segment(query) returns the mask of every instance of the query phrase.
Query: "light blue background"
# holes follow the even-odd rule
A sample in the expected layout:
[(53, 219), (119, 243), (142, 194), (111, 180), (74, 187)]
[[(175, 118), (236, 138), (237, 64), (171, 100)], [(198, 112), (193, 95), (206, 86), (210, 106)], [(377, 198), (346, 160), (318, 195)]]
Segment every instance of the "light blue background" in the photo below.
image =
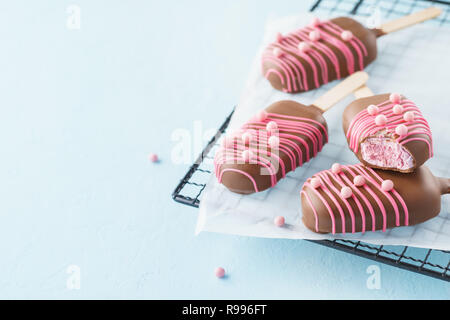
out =
[[(0, 298), (230, 298), (234, 299), (349, 298), (377, 299), (382, 298), (450, 298), (450, 287), (447, 283), (302, 241), (245, 238), (216, 234), (194, 235), (197, 210), (173, 202), (169, 196), (189, 165), (171, 163), (171, 132), (182, 127), (192, 131), (194, 120), (201, 120), (205, 129), (219, 126), (238, 99), (252, 60), (262, 37), (264, 24), (269, 15), (285, 15), (308, 10), (310, 1), (137, 1), (2, 1), (0, 5), (0, 105)], [(381, 267), (381, 290), (370, 290), (366, 287), (367, 267), (375, 263)], [(69, 30), (66, 26), (68, 4), (78, 4), (81, 9), (81, 30)], [(71, 264), (81, 267), (81, 290), (70, 290), (66, 287), (67, 269)], [(213, 272), (216, 266), (224, 266), (229, 276), (225, 279), (215, 279)], [(151, 151), (161, 157), (160, 164), (152, 164), (146, 158)]]

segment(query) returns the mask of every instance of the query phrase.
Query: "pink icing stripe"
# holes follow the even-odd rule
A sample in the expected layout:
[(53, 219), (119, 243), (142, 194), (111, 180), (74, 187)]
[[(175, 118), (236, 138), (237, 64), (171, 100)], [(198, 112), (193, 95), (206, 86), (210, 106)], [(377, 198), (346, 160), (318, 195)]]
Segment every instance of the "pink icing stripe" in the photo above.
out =
[(301, 192), (305, 197), (313, 211), (313, 213), (315, 217), (315, 229), (317, 233), (319, 230), (319, 226), (318, 228), (319, 222), (319, 221), (317, 213), (312, 203), (310, 198), (307, 193), (303, 190)]
[[(222, 165), (227, 164), (244, 164), (244, 152), (249, 152), (253, 155), (249, 163), (254, 164), (266, 169), (270, 179), (271, 186), (275, 186), (278, 181), (278, 177), (277, 173), (280, 167), (283, 178), (287, 172), (287, 164), (290, 164), (290, 169), (293, 170), (298, 166), (303, 165), (303, 156), (307, 162), (311, 156), (315, 156), (322, 148), (327, 139), (327, 130), (320, 122), (306, 118), (301, 117), (289, 116), (271, 113), (266, 113), (265, 119), (260, 121), (255, 118), (250, 122), (245, 124), (237, 131), (230, 136), (233, 140), (220, 148), (216, 154), (214, 160), (214, 172), (221, 183), (223, 172), (231, 168), (222, 170)], [(277, 149), (272, 149), (268, 147), (268, 139), (273, 135), (278, 138), (279, 145)], [(272, 132), (266, 131), (267, 123), (274, 121), (277, 125), (276, 130)], [(289, 159), (283, 160), (274, 150), (285, 153)], [(244, 133), (251, 140), (244, 145), (242, 138)], [(235, 169), (238, 173), (244, 171)], [(325, 134), (326, 138), (322, 138)]]
[[(352, 151), (357, 153), (359, 149), (359, 144), (365, 139), (376, 134), (384, 129), (387, 134), (394, 135), (396, 127), (401, 124), (406, 126), (408, 128), (408, 132), (406, 135), (402, 136), (395, 135), (394, 137), (397, 142), (403, 145), (404, 144), (413, 141), (422, 141), (428, 144), (430, 158), (433, 155), (432, 136), (428, 123), (417, 106), (409, 100), (404, 99), (400, 104), (403, 106), (403, 113), (399, 115), (393, 114), (393, 108), (395, 104), (389, 101), (385, 101), (376, 106), (379, 108), (379, 114), (371, 116), (366, 109), (360, 111), (352, 120), (347, 131), (346, 135), (349, 140), (349, 146)], [(387, 120), (386, 124), (382, 126), (378, 126), (375, 122), (375, 117), (380, 114), (386, 115)], [(412, 110), (415, 114), (415, 119), (411, 122), (405, 121), (403, 118), (404, 113)], [(428, 140), (420, 136), (422, 134), (428, 136)]]
[(222, 171), (219, 176), (218, 180), (219, 180), (220, 183), (222, 180), (223, 173), (227, 171), (238, 172), (236, 173), (242, 174), (245, 176), (249, 178), (252, 183), (256, 193), (257, 191), (258, 193), (258, 188), (255, 179), (249, 174), (248, 173), (241, 170), (231, 168), (227, 168), (223, 170)]
[[(342, 166), (340, 173), (334, 173), (330, 170), (325, 170), (313, 176), (321, 181), (319, 188), (325, 193), (329, 200), (325, 199), (318, 190), (314, 188), (308, 180), (304, 185), (302, 192), (305, 192), (305, 188), (310, 188), (328, 210), (332, 223), (332, 232), (335, 233), (335, 218), (330, 203), (333, 203), (340, 215), (343, 228), (342, 233), (345, 233), (345, 211), (337, 199), (338, 197), (345, 206), (352, 220), (352, 233), (355, 233), (355, 218), (354, 213), (349, 201), (351, 199), (355, 202), (361, 216), (362, 222), (361, 231), (365, 232), (366, 219), (365, 218), (365, 211), (359, 199), (360, 197), (371, 214), (372, 222), (372, 231), (375, 231), (376, 225), (375, 212), (371, 201), (360, 191), (362, 188), (369, 194), (380, 210), (383, 220), (382, 231), (385, 232), (387, 227), (387, 212), (382, 200), (375, 192), (376, 191), (380, 193), (389, 201), (393, 208), (396, 218), (396, 226), (400, 226), (400, 208), (395, 198), (399, 201), (405, 215), (405, 225), (409, 225), (409, 218), (407, 206), (398, 192), (394, 189), (388, 192), (382, 190), (381, 185), (383, 180), (373, 169), (367, 168), (360, 164), (356, 165)], [(336, 184), (341, 187), (350, 187), (353, 193), (350, 198), (346, 199), (341, 195), (339, 190), (336, 186)], [(366, 184), (360, 187), (355, 186), (351, 180), (358, 175), (364, 176)], [(311, 206), (315, 216), (318, 216), (315, 208), (313, 208), (311, 199), (308, 199), (308, 204)], [(351, 178), (346, 175), (349, 174)]]
[[(355, 72), (355, 64), (361, 71), (364, 67), (364, 58), (368, 55), (368, 51), (361, 40), (354, 36), (350, 41), (345, 41), (341, 39), (341, 34), (344, 30), (334, 23), (330, 21), (325, 21), (316, 27), (305, 27), (295, 31), (285, 36), (279, 41), (273, 43), (267, 47), (263, 54), (262, 61), (262, 67), (266, 61), (274, 65), (265, 72), (265, 76), (267, 79), (274, 69), (282, 72), (273, 72), (282, 79), (282, 84), (288, 85), (283, 91), (290, 92), (301, 90), (306, 91), (311, 89), (308, 84), (308, 79), (312, 78), (316, 88), (320, 86), (319, 74), (324, 85), (330, 81), (328, 66), (326, 59), (330, 61), (333, 66), (338, 79), (341, 79), (341, 73), (339, 59), (330, 47), (334, 48), (342, 54), (347, 70), (350, 74)], [(318, 41), (311, 41), (309, 38), (309, 33), (314, 30), (319, 31), (322, 38)], [(301, 42), (306, 42), (310, 44), (311, 49), (305, 52), (300, 52), (297, 45)], [(280, 56), (276, 56), (273, 51), (276, 48), (280, 49), (282, 53)], [(306, 69), (312, 73), (310, 76)], [(299, 56), (303, 60), (298, 60)]]
[(305, 182), (304, 186), (307, 187), (311, 188), (311, 189), (315, 194), (315, 195), (319, 197), (324, 205), (327, 209), (329, 213), (331, 221), (332, 221), (332, 234), (335, 234), (336, 232), (336, 226), (334, 214), (332, 209), (328, 203), (323, 197), (316, 189), (312, 187), (310, 183), (306, 182)]

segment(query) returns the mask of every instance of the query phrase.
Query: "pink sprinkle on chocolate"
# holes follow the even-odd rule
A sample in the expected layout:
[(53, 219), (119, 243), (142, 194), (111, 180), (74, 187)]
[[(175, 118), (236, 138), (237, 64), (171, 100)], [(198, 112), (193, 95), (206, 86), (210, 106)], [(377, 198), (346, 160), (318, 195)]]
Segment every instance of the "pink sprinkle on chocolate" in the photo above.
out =
[(342, 168), (342, 166), (338, 163), (334, 163), (331, 168), (331, 171), (335, 174), (337, 174), (341, 172)]
[(317, 178), (312, 178), (310, 182), (311, 186), (315, 189), (319, 188), (321, 185), (321, 181)]
[(381, 185), (381, 189), (386, 192), (388, 192), (392, 190), (394, 186), (394, 184), (392, 180), (384, 180)]
[(346, 199), (352, 196), (353, 193), (350, 187), (344, 186), (341, 190), (341, 192), (340, 193), (343, 198)]
[(408, 132), (408, 127), (402, 124), (400, 125), (398, 125), (395, 129), (395, 133), (399, 135), (400, 136), (405, 136)]
[(413, 111), (409, 111), (404, 114), (403, 118), (405, 121), (410, 122), (414, 121), (415, 117), (415, 115)]
[(378, 126), (384, 126), (387, 122), (387, 117), (385, 115), (381, 114), (377, 116), (376, 116), (375, 120), (375, 124)]
[(389, 98), (389, 100), (393, 103), (397, 104), (400, 103), (401, 99), (401, 95), (397, 93), (392, 93)]
[(277, 227), (281, 227), (284, 226), (285, 222), (285, 218), (282, 216), (278, 216), (274, 218), (274, 223)]
[(366, 183), (366, 179), (361, 175), (357, 175), (356, 177), (355, 175), (353, 182), (355, 186), (360, 187), (362, 186)]
[(309, 33), (309, 38), (310, 40), (316, 42), (314, 41), (318, 41), (321, 37), (320, 32), (318, 30), (314, 30)]
[(351, 31), (347, 30), (346, 30), (342, 32), (341, 35), (342, 40), (346, 41), (350, 41), (353, 37), (353, 35)]
[(380, 109), (376, 106), (374, 105), (370, 105), (367, 108), (367, 112), (370, 113), (368, 114), (373, 116), (377, 114), (378, 114), (379, 110)]
[(393, 113), (397, 115), (399, 115), (403, 113), (403, 106), (399, 104), (395, 104), (397, 105), (394, 105), (393, 109)]

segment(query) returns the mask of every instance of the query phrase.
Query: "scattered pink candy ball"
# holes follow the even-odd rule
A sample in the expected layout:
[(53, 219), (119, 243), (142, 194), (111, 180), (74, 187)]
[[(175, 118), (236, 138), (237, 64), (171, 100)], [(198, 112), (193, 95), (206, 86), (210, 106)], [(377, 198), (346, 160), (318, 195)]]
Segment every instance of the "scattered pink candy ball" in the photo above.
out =
[(371, 115), (373, 116), (374, 115), (378, 114), (379, 110), (379, 108), (377, 106), (373, 105), (369, 105), (367, 108), (367, 112)]
[(282, 216), (278, 216), (274, 218), (274, 224), (279, 227), (280, 227), (284, 226), (285, 222), (285, 218)]
[(321, 23), (319, 18), (315, 17), (313, 17), (311, 22), (311, 26), (314, 27), (318, 27)]
[(311, 45), (309, 43), (305, 42), (301, 42), (298, 44), (298, 48), (300, 52), (306, 52), (310, 50), (311, 49)]
[(279, 128), (278, 127), (278, 126), (276, 122), (275, 121), (271, 121), (267, 123), (266, 128), (267, 131), (273, 131)]
[(283, 51), (279, 48), (277, 47), (273, 49), (273, 53), (275, 56), (279, 58), (280, 57), (283, 55)]
[(331, 171), (335, 174), (337, 174), (341, 172), (342, 168), (342, 166), (338, 163), (334, 163), (331, 168)]
[(242, 153), (242, 157), (245, 162), (247, 162), (252, 159), (254, 155), (252, 151), (250, 150), (244, 150)]
[(358, 176), (355, 176), (353, 181), (355, 186), (361, 187), (362, 186), (366, 183), (366, 179), (362, 176), (360, 175), (356, 175)]
[(413, 111), (409, 111), (404, 114), (403, 118), (405, 121), (410, 122), (414, 121), (415, 117), (415, 115)]
[(401, 95), (397, 93), (393, 93), (389, 96), (389, 100), (393, 103), (397, 104), (400, 103), (401, 99)]
[(341, 35), (342, 40), (346, 41), (350, 41), (353, 37), (353, 35), (351, 31), (347, 30), (346, 30), (342, 32)]
[(241, 136), (243, 137), (241, 137), (244, 144), (250, 143), (252, 140), (252, 134), (250, 132), (246, 132)]
[(224, 268), (220, 267), (217, 267), (214, 272), (215, 272), (215, 276), (218, 278), (223, 278), (225, 276), (225, 272)]
[(408, 133), (408, 127), (402, 124), (400, 125), (398, 125), (395, 129), (395, 133), (400, 136), (404, 136), (405, 135)]
[(318, 41), (321, 37), (321, 35), (319, 31), (318, 30), (314, 30), (309, 33), (309, 39), (312, 41)]
[(393, 189), (394, 185), (393, 181), (389, 180), (384, 180), (381, 185), (381, 189), (386, 192), (391, 191)]
[(395, 104), (397, 105), (394, 105), (393, 109), (393, 113), (399, 115), (403, 113), (403, 106), (399, 104)]
[(352, 196), (353, 193), (351, 188), (346, 186), (345, 186), (342, 188), (340, 193), (343, 198), (346, 199)]
[(159, 161), (159, 159), (157, 155), (153, 153), (150, 153), (148, 157), (151, 162), (155, 163)]
[(255, 117), (257, 121), (261, 121), (260, 122), (264, 121), (267, 117), (267, 112), (263, 110), (257, 113)]
[(278, 137), (276, 136), (271, 136), (270, 138), (269, 136), (268, 142), (269, 146), (274, 149), (279, 147), (280, 141)]
[(319, 188), (321, 185), (321, 181), (317, 178), (312, 178), (310, 182), (311, 186), (315, 189)]
[(279, 31), (277, 34), (277, 42), (281, 42), (283, 40), (283, 36)]
[(387, 117), (385, 115), (381, 114), (377, 116), (376, 116), (375, 120), (375, 124), (378, 126), (384, 126), (387, 122)]

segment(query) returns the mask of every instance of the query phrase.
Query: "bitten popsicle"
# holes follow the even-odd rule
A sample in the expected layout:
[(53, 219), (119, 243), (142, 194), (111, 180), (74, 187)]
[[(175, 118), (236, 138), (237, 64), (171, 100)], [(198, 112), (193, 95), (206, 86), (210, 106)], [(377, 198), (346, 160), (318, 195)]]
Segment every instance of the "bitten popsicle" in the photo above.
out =
[(303, 214), (302, 221), (307, 228), (318, 233), (351, 233), (381, 230), (385, 231), (390, 228), (415, 225), (426, 221), (438, 215), (441, 209), (441, 195), (450, 193), (450, 179), (436, 178), (426, 166), (422, 166), (412, 173), (406, 174), (391, 171), (372, 169), (359, 164), (355, 165), (344, 165), (334, 164), (331, 169), (322, 171), (314, 175), (305, 182), (301, 191), (302, 212)]
[[(397, 171), (405, 173), (412, 172), (433, 156), (433, 147), (432, 134), (427, 121), (418, 107), (412, 101), (397, 93), (391, 93), (357, 99), (347, 106), (343, 114), (343, 128), (350, 148), (364, 165), (374, 168)], [(356, 96), (361, 96), (362, 92), (357, 92)], [(364, 94), (370, 94), (369, 90)]]
[(288, 173), (317, 155), (328, 140), (327, 125), (322, 113), (364, 84), (369, 76), (364, 72), (358, 72), (344, 80), (309, 106), (292, 101), (279, 101), (260, 112), (238, 130), (226, 136), (214, 159), (215, 171), (218, 181), (224, 185), (233, 192), (244, 194), (259, 192), (274, 186)]
[(442, 10), (434, 6), (386, 23), (375, 29), (368, 29), (353, 19), (346, 17), (340, 17), (324, 21), (314, 18), (310, 25), (285, 35), (278, 34), (276, 41), (267, 46), (262, 55), (262, 73), (275, 89), (290, 93), (302, 92), (314, 89), (333, 80), (343, 78), (357, 71), (362, 70), (369, 64), (377, 58), (377, 37), (393, 32), (438, 16)]

